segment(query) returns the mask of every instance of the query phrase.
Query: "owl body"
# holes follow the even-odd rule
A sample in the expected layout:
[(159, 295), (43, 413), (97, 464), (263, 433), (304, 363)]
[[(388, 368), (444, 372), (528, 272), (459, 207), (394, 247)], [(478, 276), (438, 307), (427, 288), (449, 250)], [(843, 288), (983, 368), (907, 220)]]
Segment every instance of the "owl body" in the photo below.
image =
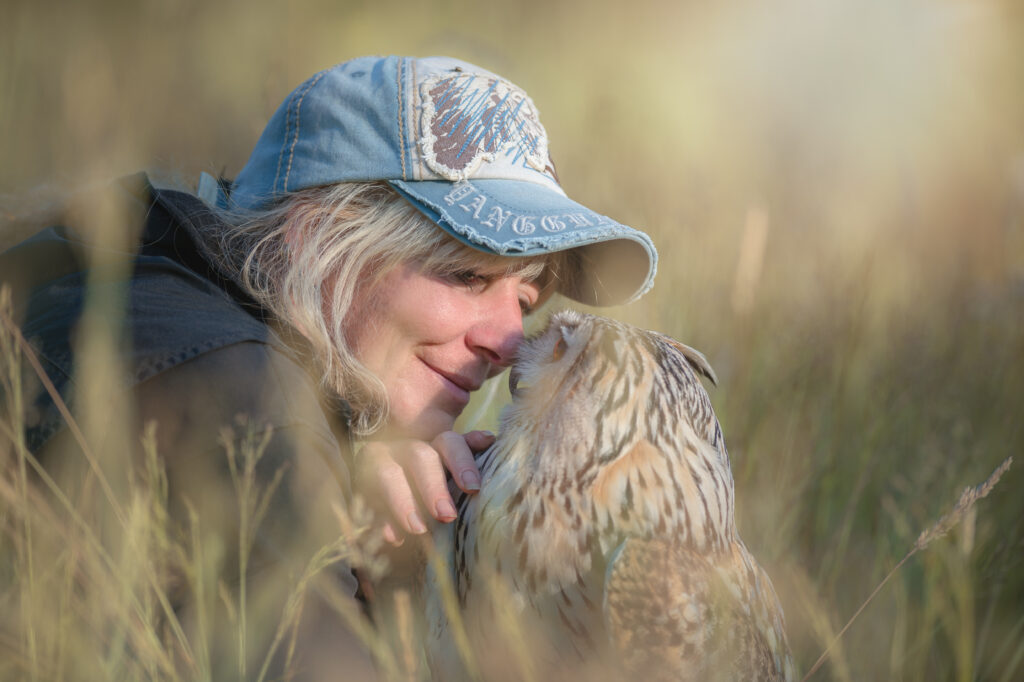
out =
[(734, 524), (734, 484), (722, 434), (698, 375), (714, 376), (701, 354), (667, 337), (599, 317), (566, 311), (554, 315), (545, 331), (525, 344), (509, 379), (514, 402), (503, 412), (498, 440), (479, 460), (483, 482), (480, 494), (459, 499), (459, 519), (439, 531), (435, 540), (442, 556), (449, 557), (461, 625), (474, 652), (473, 672), (458, 652), (456, 628), (436, 591), (428, 590), (428, 657), (439, 680), (479, 675), (487, 679), (562, 678), (613, 679), (640, 674), (649, 680), (791, 679), (794, 675), (778, 601), (768, 578), (739, 539)]

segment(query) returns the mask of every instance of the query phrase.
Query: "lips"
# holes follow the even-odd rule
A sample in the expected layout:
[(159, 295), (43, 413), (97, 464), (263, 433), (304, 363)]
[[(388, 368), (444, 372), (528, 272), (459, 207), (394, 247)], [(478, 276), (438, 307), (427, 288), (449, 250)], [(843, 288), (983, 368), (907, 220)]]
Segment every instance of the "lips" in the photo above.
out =
[(469, 395), (480, 388), (482, 382), (470, 377), (454, 372), (445, 371), (426, 362), (423, 363), (442, 379), (451, 394), (463, 404), (467, 403), (469, 399)]
[(468, 392), (473, 392), (479, 389), (481, 385), (481, 383), (469, 378), (459, 375), (436, 370), (440, 375), (460, 388)]

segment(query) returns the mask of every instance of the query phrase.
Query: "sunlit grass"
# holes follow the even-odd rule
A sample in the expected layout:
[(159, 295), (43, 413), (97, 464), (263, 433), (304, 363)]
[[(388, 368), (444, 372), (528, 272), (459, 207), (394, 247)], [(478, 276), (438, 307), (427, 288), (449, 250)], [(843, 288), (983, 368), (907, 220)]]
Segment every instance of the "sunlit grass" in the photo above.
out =
[[(496, 70), (523, 84), (539, 106), (568, 195), (608, 215), (650, 231), (662, 253), (656, 288), (638, 304), (609, 313), (671, 335), (705, 352), (721, 379), (711, 394), (733, 460), (739, 531), (777, 585), (800, 669), (806, 672), (850, 617), (964, 487), (981, 480), (1024, 443), (1024, 87), (1024, 17), (1017, 2), (789, 0), (775, 4), (639, 2), (411, 3), (372, 3), (194, 3), (8, 3), (0, 18), (0, 189), (4, 248), (28, 233), (31, 214), (53, 213), (63, 192), (37, 192), (42, 183), (75, 187), (152, 166), (177, 185), (193, 183), (199, 170), (237, 174), (269, 113), (291, 87), (328, 64), (366, 53), (452, 53)], [(353, 546), (326, 547), (303, 571), (281, 578), (291, 593), (271, 615), (216, 579), (227, 550), (209, 537), (203, 517), (185, 518), (182, 533), (171, 532), (162, 458), (151, 432), (135, 471), (123, 465), (139, 434), (121, 432), (133, 405), (109, 384), (117, 372), (117, 298), (97, 296), (92, 310), (103, 323), (83, 327), (85, 400), (75, 450), (91, 455), (62, 467), (37, 468), (20, 431), (22, 389), (40, 380), (10, 336), (0, 335), (4, 401), (0, 432), (0, 679), (216, 679), (218, 671), (258, 678), (272, 652), (245, 648), (258, 631), (287, 659), (305, 599), (326, 566), (353, 555)], [(813, 679), (1014, 680), (1024, 677), (1024, 520), (1019, 463), (956, 529), (904, 563), (840, 640)], [(393, 614), (373, 626), (352, 602), (320, 585), (319, 592), (392, 680), (419, 675), (415, 604), (398, 594), (381, 602)], [(490, 408), (475, 402), (465, 425), (488, 427), (506, 392), (497, 385)], [(128, 224), (95, 205), (75, 217), (96, 227)], [(362, 536), (367, 519), (338, 510), (343, 537)], [(255, 524), (260, 490), (241, 485), (238, 502)], [(202, 606), (182, 617), (170, 604), (184, 593)], [(251, 525), (231, 545), (243, 556)], [(211, 651), (230, 651), (230, 661), (211, 660)]]

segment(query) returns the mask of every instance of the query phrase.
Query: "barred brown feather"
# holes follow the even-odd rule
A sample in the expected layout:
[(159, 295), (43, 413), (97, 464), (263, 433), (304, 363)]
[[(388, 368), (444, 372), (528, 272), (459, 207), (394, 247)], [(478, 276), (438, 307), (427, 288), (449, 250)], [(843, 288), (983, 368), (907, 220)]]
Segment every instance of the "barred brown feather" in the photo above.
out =
[[(478, 495), (460, 498), (458, 521), (435, 534), (440, 552), (450, 557), (460, 612), (486, 678), (515, 680), (530, 672), (545, 680), (557, 674), (644, 675), (644, 679), (793, 679), (794, 673), (780, 606), (770, 581), (739, 539), (734, 522), (734, 484), (721, 430), (699, 376), (716, 379), (703, 355), (665, 336), (602, 318), (567, 310), (553, 316), (546, 329), (524, 345), (512, 373), (513, 403), (504, 411), (498, 440), (479, 460), (484, 485)], [(428, 585), (429, 657), (438, 678), (457, 679), (465, 676), (439, 596)]]

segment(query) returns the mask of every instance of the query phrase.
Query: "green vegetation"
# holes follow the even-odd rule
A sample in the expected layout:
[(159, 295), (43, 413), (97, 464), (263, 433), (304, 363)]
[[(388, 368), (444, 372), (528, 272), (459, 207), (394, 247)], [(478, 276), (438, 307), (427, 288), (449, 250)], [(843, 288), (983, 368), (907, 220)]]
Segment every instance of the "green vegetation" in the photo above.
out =
[[(1008, 456), (1019, 458), (988, 497), (977, 502), (950, 534), (910, 557), (851, 626), (813, 680), (1015, 680), (1024, 677), (1024, 513), (1021, 462), (1024, 428), (1024, 13), (1016, 2), (794, 0), (778, 3), (584, 2), (485, 4), (450, 0), (442, 2), (88, 2), (66, 7), (18, 0), (0, 10), (0, 186), (5, 224), (0, 246), (9, 246), (55, 197), (74, 187), (149, 167), (174, 184), (193, 184), (199, 171), (237, 173), (273, 107), (288, 90), (317, 69), (365, 53), (450, 53), (501, 72), (525, 87), (538, 105), (567, 194), (597, 210), (650, 231), (662, 254), (656, 288), (633, 306), (603, 312), (674, 336), (706, 353), (721, 381), (711, 393), (734, 463), (739, 531), (780, 592), (798, 665), (806, 672), (863, 601), (967, 486), (983, 481)], [(205, 679), (220, 665), (258, 677), (267, 652), (245, 651), (246, 632), (268, 628), (284, 652), (303, 589), (322, 567), (357, 550), (327, 547), (281, 614), (259, 614), (209, 579), (223, 549), (202, 536), (202, 518), (191, 537), (168, 536), (159, 456), (153, 449), (142, 476), (125, 476), (123, 435), (110, 436), (101, 417), (131, 410), (109, 385), (116, 358), (102, 324), (83, 337), (95, 354), (82, 381), (104, 414), (78, 414), (84, 443), (113, 442), (76, 472), (63, 472), (51, 486), (26, 455), (18, 427), (23, 407), (9, 400), (0, 422), (0, 679)], [(417, 659), (408, 597), (395, 598), (394, 633), (377, 634), (340, 599), (335, 603), (394, 679), (404, 677)], [(171, 566), (201, 603), (220, 604), (227, 622), (181, 624), (169, 609), (162, 579)], [(38, 381), (10, 334), (4, 331), (0, 372), (4, 394), (18, 396), (17, 382)], [(256, 523), (262, 491), (246, 487), (244, 456), (237, 452), (242, 507)], [(239, 640), (229, 663), (209, 661), (209, 647)]]

